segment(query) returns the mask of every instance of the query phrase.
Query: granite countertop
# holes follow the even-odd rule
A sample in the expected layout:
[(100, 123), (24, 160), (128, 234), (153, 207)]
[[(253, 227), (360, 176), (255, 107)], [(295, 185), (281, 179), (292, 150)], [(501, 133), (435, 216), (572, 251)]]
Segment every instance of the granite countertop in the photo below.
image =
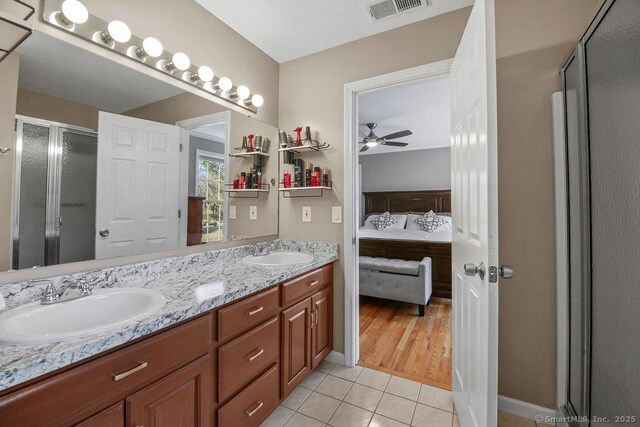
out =
[[(286, 241), (274, 241), (278, 250), (297, 250), (314, 255), (311, 263), (282, 267), (265, 267), (248, 265), (242, 262), (242, 257), (252, 254), (256, 247), (262, 247), (272, 242), (243, 246), (107, 269), (97, 274), (100, 288), (129, 287), (153, 288), (162, 291), (167, 303), (157, 312), (141, 320), (110, 332), (70, 341), (44, 344), (14, 345), (0, 345), (0, 390), (6, 389), (142, 337), (296, 276), (338, 260), (338, 245), (333, 243)], [(1, 285), (0, 290), (10, 308), (37, 300), (42, 294), (42, 285), (37, 286), (26, 283), (18, 283), (11, 285)], [(57, 284), (61, 277), (52, 278)]]

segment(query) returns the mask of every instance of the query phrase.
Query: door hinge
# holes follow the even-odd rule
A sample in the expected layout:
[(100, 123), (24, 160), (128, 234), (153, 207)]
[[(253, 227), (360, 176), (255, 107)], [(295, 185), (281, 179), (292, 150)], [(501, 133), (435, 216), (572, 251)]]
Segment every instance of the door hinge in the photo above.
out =
[(179, 145), (179, 151), (182, 152), (183, 152), (183, 145), (181, 142)]
[(17, 132), (17, 127), (18, 121), (19, 120), (15, 119), (14, 124), (14, 131)]
[(178, 218), (181, 218), (181, 211), (179, 208), (178, 213)]

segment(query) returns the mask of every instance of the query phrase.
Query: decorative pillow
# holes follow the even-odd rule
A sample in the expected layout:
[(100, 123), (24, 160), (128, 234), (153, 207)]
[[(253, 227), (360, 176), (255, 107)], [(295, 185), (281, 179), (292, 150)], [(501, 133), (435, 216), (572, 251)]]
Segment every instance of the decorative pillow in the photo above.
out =
[[(400, 214), (392, 214), (391, 217), (397, 222), (386, 229), (404, 229), (407, 222), (407, 214), (402, 213)], [(362, 229), (376, 229), (374, 221), (378, 219), (381, 214), (369, 214), (366, 219), (363, 225)]]
[(445, 221), (438, 217), (433, 211), (429, 211), (421, 217), (414, 221), (420, 226), (420, 228), (423, 230), (430, 233), (434, 231), (445, 224)]
[(385, 230), (398, 223), (398, 221), (393, 218), (389, 212), (385, 212), (373, 220), (372, 221), (377, 230), (382, 231), (380, 230)]

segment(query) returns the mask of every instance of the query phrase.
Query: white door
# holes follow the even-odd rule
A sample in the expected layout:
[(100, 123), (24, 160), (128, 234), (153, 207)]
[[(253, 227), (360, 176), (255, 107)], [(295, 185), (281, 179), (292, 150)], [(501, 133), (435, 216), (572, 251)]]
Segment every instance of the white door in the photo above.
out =
[[(453, 217), (452, 255), (453, 271), (453, 396), (462, 426), (495, 426), (497, 422), (497, 331), (498, 301), (497, 283), (489, 283), (490, 266), (497, 265), (498, 224), (497, 217), (497, 147), (494, 0), (476, 0), (451, 68), (452, 149)], [(481, 267), (475, 273), (473, 265)]]
[(108, 113), (99, 112), (97, 179), (96, 225), (96, 258), (133, 255), (175, 248), (179, 245), (179, 212), (180, 127)]

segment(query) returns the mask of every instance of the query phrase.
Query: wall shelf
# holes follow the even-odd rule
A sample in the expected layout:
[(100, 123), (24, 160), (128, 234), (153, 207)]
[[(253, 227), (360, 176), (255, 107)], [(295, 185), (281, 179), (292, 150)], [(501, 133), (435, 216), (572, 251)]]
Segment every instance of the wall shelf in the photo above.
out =
[(229, 157), (244, 158), (267, 157), (271, 156), (267, 153), (259, 152), (257, 151), (253, 151), (255, 152), (245, 152), (229, 153)]
[(285, 189), (283, 181), (280, 183), (280, 187), (278, 191), (281, 192), (284, 198), (311, 197), (321, 197), (324, 195), (324, 191), (332, 191), (332, 181), (329, 181), (328, 185), (322, 186), (291, 187)]
[(270, 193), (270, 184), (262, 184), (259, 188), (239, 189), (234, 189), (232, 184), (225, 184), (225, 193), (229, 193), (228, 194), (230, 198), (259, 198), (262, 193)]
[(3, 10), (0, 10), (0, 34), (2, 34), (2, 38), (0, 41), (0, 62), (6, 58), (11, 53), (33, 33), (33, 26), (26, 21), (35, 13), (35, 9), (31, 6), (24, 2), (19, 0), (13, 0), (13, 2), (7, 2), (3, 3)]
[(279, 148), (279, 152), (291, 152), (298, 153), (314, 151), (321, 151), (329, 149), (331, 145), (327, 143), (318, 144), (314, 145), (306, 145), (287, 147), (283, 148)]

